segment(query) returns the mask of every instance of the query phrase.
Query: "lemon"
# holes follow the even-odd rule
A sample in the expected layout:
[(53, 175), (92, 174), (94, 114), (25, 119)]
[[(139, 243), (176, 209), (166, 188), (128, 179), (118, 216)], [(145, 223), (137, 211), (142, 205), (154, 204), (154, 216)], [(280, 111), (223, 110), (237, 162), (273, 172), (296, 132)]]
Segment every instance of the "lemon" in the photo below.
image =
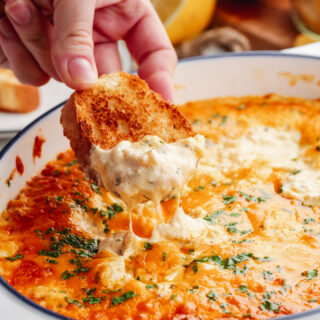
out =
[(151, 0), (152, 3), (164, 25), (172, 43), (176, 44), (188, 39), (192, 38), (200, 33), (207, 26), (210, 21), (216, 4), (216, 0)]

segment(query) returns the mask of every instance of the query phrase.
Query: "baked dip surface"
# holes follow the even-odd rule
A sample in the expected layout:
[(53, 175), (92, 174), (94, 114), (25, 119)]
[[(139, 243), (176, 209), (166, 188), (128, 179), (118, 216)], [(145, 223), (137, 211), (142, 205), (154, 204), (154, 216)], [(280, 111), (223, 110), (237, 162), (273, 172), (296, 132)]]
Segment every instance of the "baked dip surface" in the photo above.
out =
[(45, 167), (40, 174), (31, 179), (15, 200), (10, 201), (0, 220), (0, 273), (11, 285), (24, 295), (47, 308), (76, 319), (266, 319), (319, 307), (320, 294), (318, 270), (320, 262), (320, 102), (270, 95), (261, 97), (225, 98), (188, 103), (178, 108), (193, 123), (194, 131), (205, 136), (206, 144), (204, 156), (190, 181), (184, 186), (181, 196), (174, 194), (161, 203), (162, 210), (157, 210), (151, 201), (141, 204), (131, 212), (132, 226), (124, 203), (86, 178), (70, 151), (60, 154)]

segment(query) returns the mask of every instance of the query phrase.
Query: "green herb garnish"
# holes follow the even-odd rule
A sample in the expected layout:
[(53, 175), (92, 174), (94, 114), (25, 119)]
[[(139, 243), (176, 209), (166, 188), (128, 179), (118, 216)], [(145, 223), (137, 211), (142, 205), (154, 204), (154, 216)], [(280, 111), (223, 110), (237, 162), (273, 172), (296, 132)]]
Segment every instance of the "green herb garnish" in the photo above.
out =
[(118, 297), (112, 297), (112, 301), (111, 306), (115, 306), (125, 302), (130, 299), (136, 296), (137, 296), (133, 291), (129, 291), (125, 293), (122, 296)]
[(20, 259), (22, 259), (24, 256), (22, 254), (18, 253), (16, 256), (12, 257), (5, 257), (6, 260), (10, 261), (14, 261)]

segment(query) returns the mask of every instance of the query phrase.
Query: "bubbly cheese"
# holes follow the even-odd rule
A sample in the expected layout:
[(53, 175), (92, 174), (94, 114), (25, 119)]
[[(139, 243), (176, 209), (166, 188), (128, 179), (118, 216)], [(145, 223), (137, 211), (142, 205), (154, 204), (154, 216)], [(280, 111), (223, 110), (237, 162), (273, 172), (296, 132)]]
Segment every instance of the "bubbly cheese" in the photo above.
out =
[(200, 134), (195, 137), (183, 139), (173, 143), (166, 143), (159, 138), (154, 136), (147, 136), (138, 142), (132, 143), (128, 141), (123, 141), (113, 148), (109, 150), (103, 150), (97, 146), (92, 148), (90, 159), (94, 169), (98, 174), (99, 181), (109, 190), (125, 201), (129, 208), (133, 208), (139, 203), (151, 200), (157, 204), (175, 194), (180, 192), (182, 187), (196, 167), (199, 159), (202, 155), (204, 143), (204, 139)]
[(261, 163), (270, 168), (276, 168), (291, 167), (295, 164), (294, 160), (299, 156), (300, 149), (299, 144), (301, 133), (295, 130), (287, 130), (284, 128), (277, 128), (262, 126), (257, 126), (249, 129), (247, 132), (236, 139), (224, 136), (220, 137), (217, 143), (208, 145), (206, 154), (202, 162), (210, 165), (223, 172), (234, 171), (244, 167), (250, 167), (255, 162)]
[(305, 165), (300, 166), (301, 169), (296, 169), (288, 174), (287, 178), (285, 178), (282, 185), (281, 190), (284, 196), (295, 199), (302, 200), (306, 205), (315, 206), (320, 206), (320, 171)]
[(100, 276), (102, 283), (108, 288), (113, 290), (121, 287), (127, 281), (133, 278), (126, 271), (125, 262), (124, 258), (120, 256), (111, 257), (104, 259), (101, 263), (97, 264), (96, 269)]
[[(195, 146), (187, 147), (161, 143), (157, 137), (151, 137), (149, 144), (127, 144), (119, 152), (119, 162), (113, 149), (108, 155), (117, 170), (129, 163), (129, 170), (133, 170), (135, 164), (143, 169), (144, 177), (150, 175), (154, 165), (161, 169), (167, 155), (179, 155), (184, 152), (183, 160), (173, 159), (172, 166), (182, 163), (193, 172), (182, 187), (178, 185), (182, 179), (182, 175), (161, 194), (162, 175), (158, 176), (160, 193), (130, 210), (118, 197), (88, 181), (75, 161), (71, 151), (60, 154), (58, 158), (49, 163), (41, 173), (28, 182), (17, 198), (10, 202), (0, 221), (0, 274), (20, 292), (43, 306), (75, 319), (98, 319), (105, 320), (125, 318), (153, 319), (198, 318), (209, 320), (227, 317), (235, 319), (267, 319), (311, 309), (320, 305), (320, 221), (319, 216), (320, 128), (316, 119), (320, 118), (320, 102), (268, 96), (262, 97), (228, 98), (192, 103), (179, 107), (184, 115), (194, 123), (194, 130), (206, 138), (203, 155), (199, 162), (202, 145), (195, 136)], [(131, 185), (122, 185), (120, 191), (144, 199), (141, 195), (159, 186), (133, 190), (138, 181), (132, 178)], [(176, 186), (176, 197), (172, 197), (171, 185)], [(100, 168), (106, 174), (107, 162)], [(163, 172), (168, 176), (174, 171), (167, 170)], [(129, 149), (129, 158), (123, 157)], [(156, 160), (153, 165), (152, 154)]]
[(227, 240), (223, 230), (221, 226), (215, 225), (213, 226), (209, 224), (202, 218), (197, 219), (185, 214), (181, 207), (176, 210), (176, 211), (172, 219), (168, 223), (164, 223), (157, 226), (154, 230), (152, 236), (150, 240), (153, 242), (157, 242), (167, 240), (176, 241), (181, 243), (194, 244), (198, 243), (205, 244), (212, 244), (221, 242)]

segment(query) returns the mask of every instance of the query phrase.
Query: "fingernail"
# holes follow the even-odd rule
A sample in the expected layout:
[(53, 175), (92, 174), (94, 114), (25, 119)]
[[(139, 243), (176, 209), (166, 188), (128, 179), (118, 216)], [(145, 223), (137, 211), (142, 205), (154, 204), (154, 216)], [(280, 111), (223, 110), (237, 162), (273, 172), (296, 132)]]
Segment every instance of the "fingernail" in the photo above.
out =
[(24, 1), (19, 0), (15, 0), (17, 1), (10, 2), (5, 8), (7, 15), (17, 24), (21, 25), (25, 25), (31, 22), (31, 13), (30, 8), (26, 5)]
[(72, 80), (76, 82), (89, 83), (94, 83), (97, 79), (96, 74), (92, 66), (88, 60), (84, 58), (78, 57), (70, 60), (69, 59), (68, 66), (68, 71)]
[(14, 39), (16, 36), (16, 34), (8, 19), (7, 18), (3, 18), (1, 19), (0, 20), (0, 33), (3, 38), (10, 40), (10, 39)]

